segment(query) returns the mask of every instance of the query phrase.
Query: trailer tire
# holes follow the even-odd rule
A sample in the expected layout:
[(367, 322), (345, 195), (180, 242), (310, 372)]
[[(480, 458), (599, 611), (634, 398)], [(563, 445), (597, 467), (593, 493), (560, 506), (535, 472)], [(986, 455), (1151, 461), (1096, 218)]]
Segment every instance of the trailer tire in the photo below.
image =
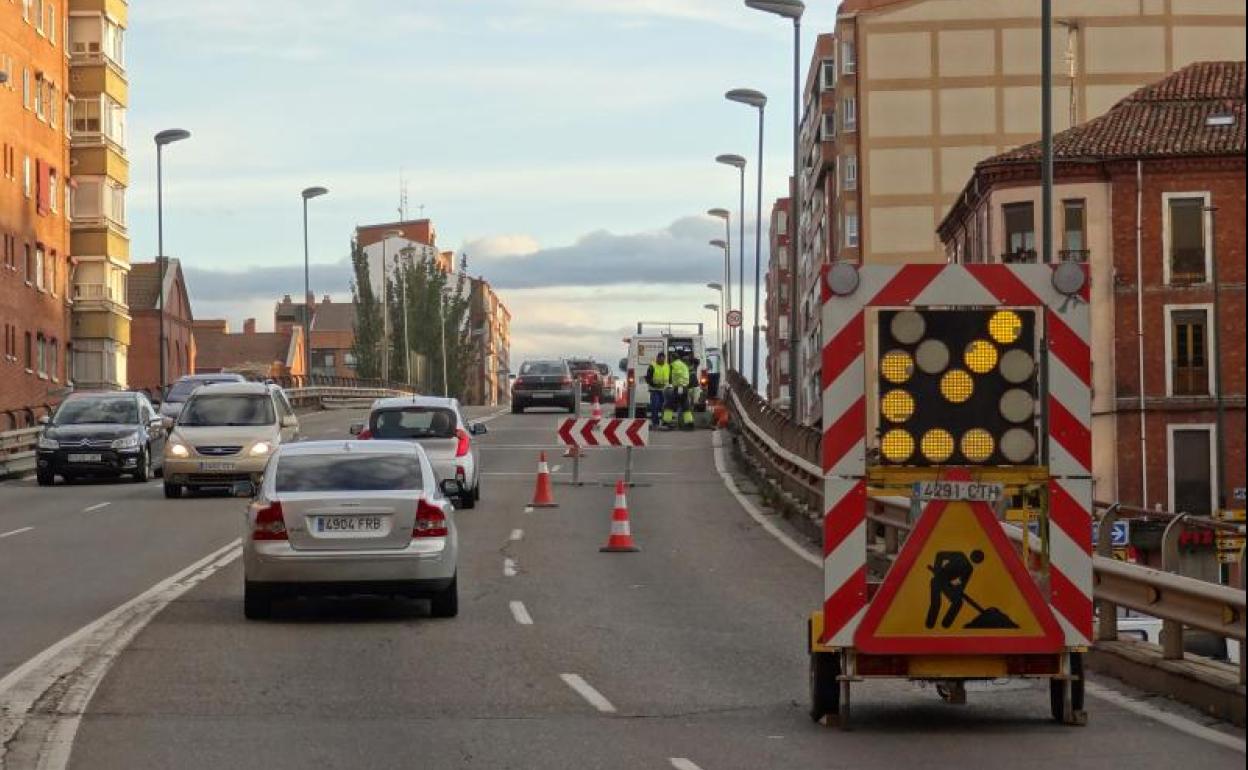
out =
[(820, 722), (825, 717), (839, 717), (840, 705), (841, 684), (838, 678), (841, 672), (840, 655), (835, 653), (819, 652), (810, 652), (810, 715), (813, 721)]

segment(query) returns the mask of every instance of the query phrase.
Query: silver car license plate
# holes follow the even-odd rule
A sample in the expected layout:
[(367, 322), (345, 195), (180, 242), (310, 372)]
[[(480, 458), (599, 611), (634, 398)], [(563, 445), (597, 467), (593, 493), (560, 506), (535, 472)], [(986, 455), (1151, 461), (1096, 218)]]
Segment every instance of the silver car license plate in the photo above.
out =
[(103, 456), (99, 453), (73, 453), (68, 455), (68, 461), (72, 463), (96, 463), (101, 462)]
[(551, 399), (554, 397), (554, 393), (546, 392), (539, 392), (533, 394), (533, 398), (538, 399)]
[(315, 518), (314, 529), (319, 533), (332, 533), (381, 532), (383, 527), (381, 516), (367, 516), (353, 515), (349, 516), (319, 516)]
[(201, 462), (198, 469), (202, 472), (219, 472), (232, 471), (236, 469), (236, 463), (230, 462)]

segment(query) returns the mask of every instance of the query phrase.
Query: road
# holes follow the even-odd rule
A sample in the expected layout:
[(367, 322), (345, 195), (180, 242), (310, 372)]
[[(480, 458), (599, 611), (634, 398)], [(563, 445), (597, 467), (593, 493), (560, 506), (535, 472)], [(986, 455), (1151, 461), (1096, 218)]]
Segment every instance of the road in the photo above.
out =
[[(82, 770), (161, 768), (700, 768), (940, 768), (997, 765), (1013, 768), (1167, 768), (1197, 762), (1202, 769), (1243, 767), (1242, 732), (1202, 728), (1198, 716), (1178, 707), (1135, 706), (1139, 695), (1100, 681), (1097, 689), (1122, 694), (1135, 710), (1090, 697), (1087, 728), (1060, 727), (1048, 719), (1047, 685), (1014, 682), (975, 688), (965, 706), (945, 706), (932, 690), (901, 682), (870, 682), (854, 690), (854, 730), (842, 731), (814, 725), (806, 715), (805, 618), (821, 596), (819, 572), (756, 522), (729, 491), (716, 465), (711, 433), (659, 434), (637, 457), (629, 510), (640, 554), (602, 554), (622, 455), (597, 449), (582, 464), (585, 487), (567, 485), (570, 462), (553, 450), (554, 413), (495, 417), (481, 443), (486, 473), (479, 507), (459, 513), (461, 608), (456, 620), (432, 620), (421, 603), (375, 599), (297, 601), (282, 605), (272, 622), (245, 622), (241, 607), (241, 566), (229, 546), (238, 535), (242, 501), (222, 497), (164, 501), (159, 485), (107, 484), (38, 489), (30, 481), (0, 486), (0, 703), (5, 704), (5, 679), (32, 669), (32, 656), (201, 558), (220, 550), (151, 621), (97, 667), (98, 679), (59, 703), (86, 703), (86, 709), (52, 709), (51, 730), (21, 729), (9, 744), (8, 767), (23, 767), (42, 752)], [(557, 509), (528, 509), (538, 451), (545, 446), (555, 467)], [(305, 416), (305, 432), (315, 437), (343, 436), (356, 411)], [(1172, 725), (1136, 713), (1153, 710)]]

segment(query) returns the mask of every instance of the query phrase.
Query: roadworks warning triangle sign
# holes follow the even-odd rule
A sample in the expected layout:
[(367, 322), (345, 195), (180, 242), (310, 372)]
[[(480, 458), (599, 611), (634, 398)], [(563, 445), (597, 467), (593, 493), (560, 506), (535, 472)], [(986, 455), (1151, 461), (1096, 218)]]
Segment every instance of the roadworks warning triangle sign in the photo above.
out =
[(1061, 629), (987, 503), (958, 501), (933, 501), (928, 504), (870, 604), (855, 634), (855, 646), (863, 652), (878, 654), (956, 654), (1045, 653), (1061, 651), (1063, 642)]

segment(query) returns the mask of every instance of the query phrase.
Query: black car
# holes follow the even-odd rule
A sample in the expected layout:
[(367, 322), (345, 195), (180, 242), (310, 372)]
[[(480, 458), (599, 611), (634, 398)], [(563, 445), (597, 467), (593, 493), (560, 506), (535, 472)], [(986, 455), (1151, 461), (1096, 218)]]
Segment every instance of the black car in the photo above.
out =
[(512, 385), (512, 413), (520, 413), (530, 407), (561, 407), (572, 413), (575, 409), (572, 372), (565, 361), (558, 360), (525, 361)]
[(51, 419), (43, 418), (44, 430), (38, 439), (36, 473), (38, 484), (45, 486), (52, 485), (57, 474), (68, 482), (80, 477), (130, 475), (135, 481), (144, 482), (161, 471), (166, 432), (149, 399), (141, 393), (125, 392), (71, 394), (57, 409)]

